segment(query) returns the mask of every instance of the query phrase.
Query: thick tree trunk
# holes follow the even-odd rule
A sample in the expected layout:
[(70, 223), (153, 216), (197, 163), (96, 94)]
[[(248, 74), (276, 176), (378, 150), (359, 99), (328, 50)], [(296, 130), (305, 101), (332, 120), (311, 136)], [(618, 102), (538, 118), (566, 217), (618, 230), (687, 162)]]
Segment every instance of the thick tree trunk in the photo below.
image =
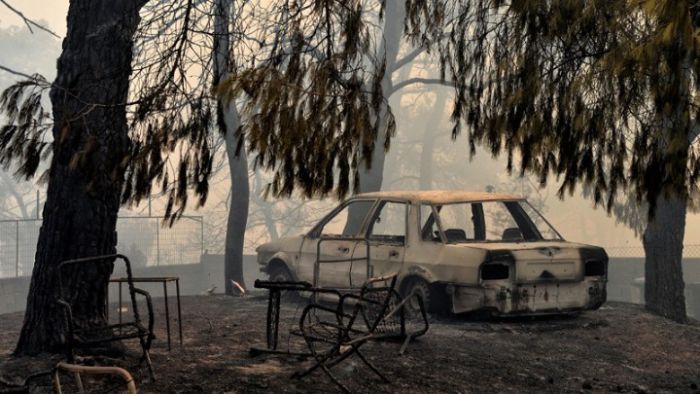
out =
[(226, 145), (232, 189), (230, 206), (228, 214), (225, 250), (225, 264), (226, 294), (235, 294), (231, 280), (238, 282), (242, 287), (246, 288), (243, 272), (243, 253), (245, 233), (247, 222), (249, 206), (248, 168), (245, 148), (242, 147), (239, 156), (235, 152), (237, 128), (227, 128)]
[[(393, 92), (392, 77), (392, 72), (398, 56), (403, 32), (405, 12), (405, 4), (400, 1), (391, 1), (386, 3), (385, 14), (385, 21), (382, 44), (377, 55), (378, 58), (385, 57), (386, 65), (386, 72), (381, 83), (382, 88), (385, 99), (377, 113), (377, 137), (372, 154), (371, 163), (362, 163), (359, 170), (358, 193), (374, 192), (382, 189), (384, 166), (386, 154), (384, 147), (386, 140), (388, 105), (388, 100)], [(357, 203), (349, 208), (349, 217), (346, 227), (351, 228), (356, 228), (355, 222), (363, 220), (366, 212), (359, 212)]]
[(385, 21), (382, 44), (379, 49), (378, 58), (385, 57), (387, 71), (384, 76), (381, 84), (386, 100), (380, 108), (377, 114), (378, 123), (377, 137), (370, 167), (362, 166), (359, 172), (359, 192), (370, 192), (379, 191), (382, 187), (385, 156), (384, 145), (386, 140), (388, 100), (393, 92), (392, 71), (397, 60), (403, 32), (403, 23), (405, 15), (405, 5), (401, 1), (386, 2)]
[(686, 203), (680, 199), (675, 197), (665, 198), (661, 196), (658, 201), (654, 219), (649, 222), (643, 236), (643, 243), (646, 257), (645, 262), (645, 292), (646, 308), (655, 313), (673, 320), (681, 322), (686, 321), (686, 309), (684, 293), (684, 285), (682, 269), (682, 257), (686, 212)]
[[(50, 94), (54, 119), (54, 149), (49, 176), (48, 191), (43, 213), (44, 221), (41, 227), (23, 327), (15, 354), (22, 355), (58, 351), (66, 335), (61, 311), (55, 302), (57, 294), (57, 263), (72, 258), (114, 253), (117, 239), (116, 224), (124, 173), (123, 163), (130, 147), (124, 104), (127, 99), (131, 67), (133, 35), (139, 23), (139, 11), (145, 0), (71, 0), (68, 15), (68, 31), (63, 43), (63, 51), (58, 61), (56, 80)], [(68, 297), (73, 307), (74, 317), (80, 326), (105, 325), (104, 307), (106, 285), (112, 269), (112, 263), (75, 268), (66, 276)]]
[[(241, 146), (240, 152), (236, 152), (239, 132), (241, 124), (239, 114), (234, 102), (225, 100), (220, 98), (218, 104), (218, 124), (220, 129), (224, 134), (231, 181), (231, 199), (228, 215), (225, 245), (225, 293), (231, 295), (236, 292), (232, 280), (245, 287), (243, 272), (243, 255), (244, 239), (247, 222), (249, 203), (249, 194), (248, 167), (245, 146)], [(231, 22), (231, 14), (232, 0), (217, 0), (215, 18), (215, 41), (214, 45), (215, 85), (228, 78), (232, 63), (229, 35), (229, 26)]]

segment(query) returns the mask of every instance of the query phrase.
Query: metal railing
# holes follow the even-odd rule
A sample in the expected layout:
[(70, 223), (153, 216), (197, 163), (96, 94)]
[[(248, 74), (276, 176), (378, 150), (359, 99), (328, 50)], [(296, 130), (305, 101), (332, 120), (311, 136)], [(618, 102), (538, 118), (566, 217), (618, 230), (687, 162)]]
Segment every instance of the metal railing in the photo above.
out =
[[(171, 227), (163, 226), (163, 217), (151, 216), (122, 216), (117, 220), (117, 252), (128, 256), (135, 267), (188, 264), (199, 263), (204, 250), (204, 220), (202, 216), (183, 216)], [(42, 221), (41, 219), (18, 219), (14, 220), (0, 220), (0, 278), (9, 277), (30, 276), (32, 271), (36, 252), (36, 248)]]
[[(605, 249), (609, 257), (637, 257), (641, 258), (645, 256), (645, 252), (643, 246), (606, 246)], [(683, 246), (683, 258), (693, 258), (700, 257), (700, 244), (687, 244)]]

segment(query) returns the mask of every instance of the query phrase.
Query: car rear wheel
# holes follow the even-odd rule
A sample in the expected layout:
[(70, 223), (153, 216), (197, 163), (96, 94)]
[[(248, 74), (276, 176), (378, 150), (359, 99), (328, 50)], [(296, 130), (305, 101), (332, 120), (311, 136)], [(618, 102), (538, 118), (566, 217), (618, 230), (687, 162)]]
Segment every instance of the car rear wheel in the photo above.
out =
[[(415, 278), (410, 280), (403, 288), (403, 298), (415, 293), (420, 298), (427, 313), (431, 310), (432, 297), (429, 284), (424, 279)], [(413, 295), (406, 304), (408, 315), (415, 318), (420, 317), (420, 305), (418, 299)]]

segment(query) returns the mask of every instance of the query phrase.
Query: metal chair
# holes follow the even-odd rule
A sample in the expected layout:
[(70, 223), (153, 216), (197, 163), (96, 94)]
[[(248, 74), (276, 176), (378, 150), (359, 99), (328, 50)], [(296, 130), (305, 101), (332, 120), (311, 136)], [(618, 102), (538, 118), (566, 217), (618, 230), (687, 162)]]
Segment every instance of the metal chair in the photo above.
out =
[[(407, 298), (401, 298), (396, 290), (397, 274), (391, 274), (381, 277), (371, 278), (362, 287), (358, 293), (348, 293), (341, 295), (335, 307), (313, 302), (304, 308), (299, 323), (300, 332), (306, 343), (315, 361), (312, 366), (293, 375), (294, 378), (301, 378), (320, 368), (335, 383), (345, 392), (349, 392), (348, 388), (332, 373), (331, 369), (354, 354), (383, 381), (389, 383), (389, 379), (361, 352), (360, 348), (367, 342), (381, 339), (400, 338), (404, 340), (400, 353), (404, 351), (408, 343), (413, 339), (426, 333), (429, 325), (422, 298), (416, 293), (411, 293)], [(423, 328), (410, 334), (406, 332), (404, 305), (411, 297), (416, 297), (419, 304), (423, 322)], [(385, 286), (376, 286), (383, 281)]]
[[(112, 342), (131, 339), (138, 339), (143, 352), (140, 362), (146, 362), (151, 379), (155, 379), (149, 352), (152, 341), (155, 337), (153, 333), (154, 315), (151, 297), (149, 293), (134, 286), (131, 265), (127, 257), (120, 254), (114, 254), (62, 261), (58, 266), (58, 275), (59, 297), (56, 302), (64, 309), (64, 316), (67, 332), (65, 347), (69, 363), (73, 363), (75, 359), (75, 350), (79, 348), (93, 348), (97, 345)], [(133, 314), (133, 321), (121, 321), (116, 324), (109, 324), (97, 326), (83, 327), (79, 326), (74, 319), (72, 301), (65, 293), (64, 278), (65, 271), (70, 267), (83, 264), (110, 263), (120, 258), (126, 266), (127, 282)], [(140, 317), (137, 300), (137, 295), (145, 297), (148, 313), (148, 326), (143, 325)]]

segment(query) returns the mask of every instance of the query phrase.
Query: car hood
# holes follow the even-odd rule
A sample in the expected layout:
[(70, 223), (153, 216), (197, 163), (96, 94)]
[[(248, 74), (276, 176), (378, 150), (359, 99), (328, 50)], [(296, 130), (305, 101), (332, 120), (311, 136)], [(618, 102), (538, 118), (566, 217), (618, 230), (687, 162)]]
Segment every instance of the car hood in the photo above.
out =
[(300, 249), (303, 239), (304, 235), (299, 235), (297, 236), (285, 237), (277, 239), (277, 240), (265, 243), (261, 245), (256, 248), (256, 252), (259, 254), (273, 254), (280, 251), (289, 252), (296, 252)]

